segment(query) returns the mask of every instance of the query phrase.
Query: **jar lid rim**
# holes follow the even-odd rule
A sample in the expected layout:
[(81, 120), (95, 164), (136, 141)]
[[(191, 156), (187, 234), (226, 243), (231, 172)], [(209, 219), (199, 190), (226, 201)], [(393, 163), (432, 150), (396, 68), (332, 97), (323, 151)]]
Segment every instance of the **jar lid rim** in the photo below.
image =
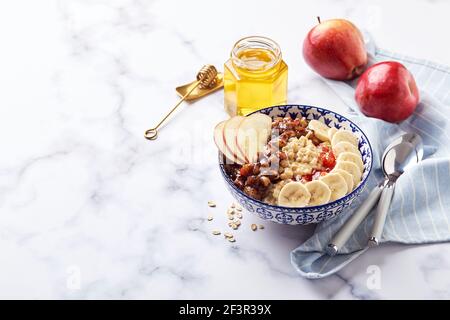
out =
[(238, 53), (244, 48), (250, 48), (248, 47), (266, 49), (271, 51), (276, 58), (266, 65), (263, 71), (271, 68), (280, 62), (282, 57), (281, 51), (280, 47), (277, 42), (267, 37), (261, 36), (248, 36), (239, 40), (235, 43), (231, 52), (231, 57), (234, 63), (239, 67), (252, 70), (244, 61), (239, 58)]

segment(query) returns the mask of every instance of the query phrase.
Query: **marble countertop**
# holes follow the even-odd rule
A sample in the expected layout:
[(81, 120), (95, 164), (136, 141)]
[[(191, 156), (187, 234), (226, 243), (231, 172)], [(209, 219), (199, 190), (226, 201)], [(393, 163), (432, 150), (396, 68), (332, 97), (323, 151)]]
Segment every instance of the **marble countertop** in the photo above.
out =
[[(279, 42), (289, 67), (289, 102), (322, 105), (339, 112), (344, 106), (322, 80), (307, 67), (301, 56), (301, 42), (319, 14), (322, 18), (345, 17), (371, 32), (380, 47), (450, 65), (450, 46), (437, 35), (450, 28), (448, 17), (450, 3), (438, 0), (392, 1), (316, 1), (312, 2), (259, 0), (234, 2), (194, 1), (81, 0), (77, 1), (12, 1), (0, 3), (0, 37), (3, 43), (0, 53), (0, 137), (2, 152), (0, 161), (0, 298), (92, 299), (96, 298), (185, 299), (285, 299), (450, 298), (450, 244), (414, 246), (387, 245), (371, 250), (337, 274), (319, 281), (300, 278), (290, 264), (289, 252), (312, 234), (313, 226), (286, 226), (266, 223), (246, 213), (233, 245), (211, 234), (212, 229), (225, 229), (225, 209), (232, 201), (218, 170), (212, 132), (214, 125), (225, 117), (222, 92), (218, 92), (190, 105), (185, 105), (161, 131), (158, 141), (148, 142), (143, 137), (144, 130), (153, 125), (177, 99), (174, 87), (192, 80), (199, 67), (208, 62), (221, 68), (234, 42), (245, 35), (265, 35)], [(379, 271), (379, 287), (371, 285), (372, 265)], [(266, 228), (253, 233), (249, 226), (252, 222), (263, 223)], [(207, 200), (215, 200), (218, 208), (207, 207)], [(205, 221), (209, 214), (216, 216), (212, 222)]]

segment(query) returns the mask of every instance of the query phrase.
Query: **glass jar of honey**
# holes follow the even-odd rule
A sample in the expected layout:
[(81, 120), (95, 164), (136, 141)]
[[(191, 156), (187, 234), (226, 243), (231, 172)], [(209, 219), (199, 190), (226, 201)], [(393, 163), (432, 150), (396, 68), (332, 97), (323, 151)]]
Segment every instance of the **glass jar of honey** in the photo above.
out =
[(246, 115), (254, 111), (273, 105), (287, 104), (287, 85), (288, 67), (282, 59), (281, 49), (278, 44), (266, 37), (252, 36), (239, 40), (234, 46), (231, 52), (231, 56), (224, 66), (224, 98), (225, 110), (230, 116), (239, 115)]

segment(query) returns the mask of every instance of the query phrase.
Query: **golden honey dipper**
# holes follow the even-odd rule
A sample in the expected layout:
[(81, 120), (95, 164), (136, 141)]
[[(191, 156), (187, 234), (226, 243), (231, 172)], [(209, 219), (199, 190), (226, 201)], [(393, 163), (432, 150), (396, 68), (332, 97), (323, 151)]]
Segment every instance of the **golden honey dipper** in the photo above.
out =
[(192, 92), (198, 87), (204, 89), (213, 88), (216, 84), (218, 77), (218, 73), (216, 69), (213, 65), (204, 65), (197, 74), (196, 78), (197, 80), (194, 86), (187, 91), (181, 98), (178, 102), (154, 128), (151, 128), (145, 131), (144, 137), (149, 140), (155, 140), (158, 135), (158, 129), (165, 121), (178, 107), (183, 101), (187, 99)]

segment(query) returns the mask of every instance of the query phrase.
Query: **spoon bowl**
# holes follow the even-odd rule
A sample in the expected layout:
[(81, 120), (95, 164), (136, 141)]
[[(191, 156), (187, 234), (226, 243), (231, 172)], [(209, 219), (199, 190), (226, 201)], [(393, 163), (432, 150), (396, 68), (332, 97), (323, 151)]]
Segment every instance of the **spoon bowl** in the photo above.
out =
[(422, 160), (423, 156), (423, 143), (421, 137), (414, 133), (408, 133), (393, 141), (386, 149), (383, 155), (382, 162), (382, 170), (387, 179), (395, 179), (405, 172), (408, 168)]

